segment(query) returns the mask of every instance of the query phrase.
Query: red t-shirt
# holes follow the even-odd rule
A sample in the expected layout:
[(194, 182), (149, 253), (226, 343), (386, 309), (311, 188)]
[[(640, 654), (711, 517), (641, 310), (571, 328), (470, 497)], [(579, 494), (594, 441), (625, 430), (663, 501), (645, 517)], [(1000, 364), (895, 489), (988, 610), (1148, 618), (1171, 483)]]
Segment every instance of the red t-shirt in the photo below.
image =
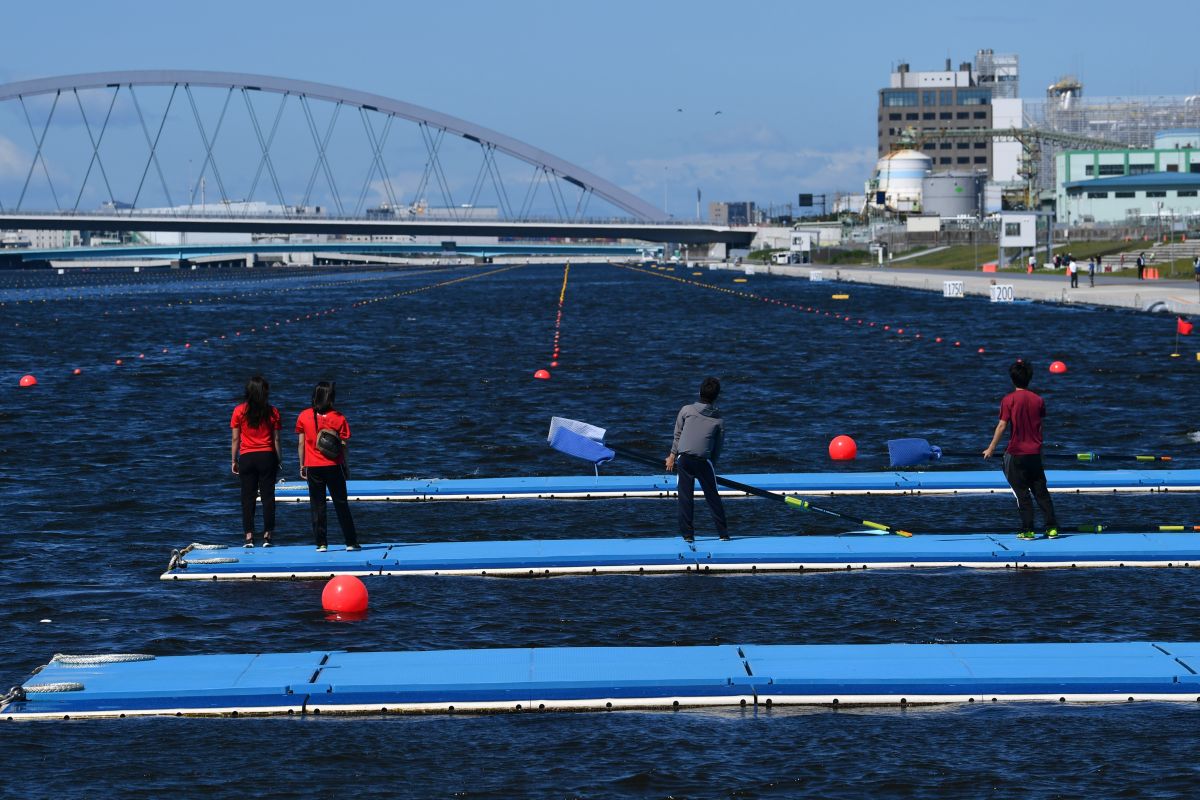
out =
[(230, 428), (241, 430), (239, 454), (244, 454), (254, 452), (274, 451), (273, 434), (281, 429), (281, 415), (277, 408), (272, 405), (268, 420), (257, 427), (251, 427), (247, 420), (248, 403), (243, 402), (234, 409), (231, 419)]
[[(348, 440), (350, 436), (350, 430), (345, 417), (335, 410), (331, 409), (327, 414), (315, 414), (311, 407), (301, 412), (296, 423), (295, 432), (304, 435), (305, 447), (305, 453), (303, 466), (334, 466), (342, 460), (334, 461), (327, 458), (315, 447), (316, 436), (319, 429), (332, 429), (344, 440)], [(318, 420), (318, 426), (314, 427), (314, 414)]]
[(1000, 408), (1000, 419), (1006, 421), (1010, 428), (1010, 438), (1005, 452), (1015, 455), (1033, 455), (1040, 454), (1042, 450), (1042, 421), (1046, 414), (1044, 401), (1040, 396), (1030, 390), (1016, 390), (1003, 397)]

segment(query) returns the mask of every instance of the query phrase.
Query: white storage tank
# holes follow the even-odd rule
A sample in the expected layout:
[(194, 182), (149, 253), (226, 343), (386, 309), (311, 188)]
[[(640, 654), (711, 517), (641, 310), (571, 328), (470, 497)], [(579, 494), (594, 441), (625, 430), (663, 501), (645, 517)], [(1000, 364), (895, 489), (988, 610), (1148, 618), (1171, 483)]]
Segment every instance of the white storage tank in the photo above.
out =
[(922, 212), (926, 214), (936, 214), (942, 217), (976, 216), (980, 213), (983, 193), (987, 180), (986, 173), (954, 172), (945, 172), (928, 175), (922, 182)]
[[(915, 150), (900, 150), (889, 154), (878, 161), (873, 181), (877, 193), (882, 193), (885, 206), (895, 211), (912, 211), (921, 209), (923, 180), (930, 174), (932, 166), (932, 158)], [(872, 201), (879, 205), (875, 196)]]

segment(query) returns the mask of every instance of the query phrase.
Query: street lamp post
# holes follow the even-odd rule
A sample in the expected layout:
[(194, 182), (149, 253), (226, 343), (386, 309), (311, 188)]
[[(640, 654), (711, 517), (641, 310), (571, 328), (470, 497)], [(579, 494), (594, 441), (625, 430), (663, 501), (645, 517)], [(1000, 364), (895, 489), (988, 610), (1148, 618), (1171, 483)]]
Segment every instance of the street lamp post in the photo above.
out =
[(664, 164), (663, 193), (663, 210), (670, 219), (670, 214), (667, 207), (668, 189), (668, 184), (669, 166)]

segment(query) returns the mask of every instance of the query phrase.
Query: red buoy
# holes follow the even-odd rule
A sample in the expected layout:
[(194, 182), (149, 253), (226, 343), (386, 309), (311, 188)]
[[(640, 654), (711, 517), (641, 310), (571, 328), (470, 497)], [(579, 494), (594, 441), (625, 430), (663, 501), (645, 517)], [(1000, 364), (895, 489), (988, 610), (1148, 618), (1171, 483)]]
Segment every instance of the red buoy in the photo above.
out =
[(1063, 361), (1055, 360), (1049, 366), (1049, 371), (1054, 374), (1061, 374), (1067, 372), (1067, 367)]
[(38, 382), (35, 376), (31, 374), (26, 374), (19, 379), (19, 387), (29, 387), (37, 385)]
[(534, 374), (535, 379), (547, 380), (551, 378), (549, 371), (542, 369), (538, 369)]
[(80, 375), (83, 371), (79, 368), (75, 368), (72, 372), (73, 375)]
[(368, 592), (364, 583), (358, 577), (347, 575), (340, 575), (329, 580), (323, 590), (321, 600), (323, 609), (335, 612), (362, 613), (368, 609)]
[(855, 442), (851, 437), (844, 435), (839, 435), (830, 442), (828, 449), (830, 458), (836, 461), (844, 461), (855, 460), (857, 453), (857, 446)]

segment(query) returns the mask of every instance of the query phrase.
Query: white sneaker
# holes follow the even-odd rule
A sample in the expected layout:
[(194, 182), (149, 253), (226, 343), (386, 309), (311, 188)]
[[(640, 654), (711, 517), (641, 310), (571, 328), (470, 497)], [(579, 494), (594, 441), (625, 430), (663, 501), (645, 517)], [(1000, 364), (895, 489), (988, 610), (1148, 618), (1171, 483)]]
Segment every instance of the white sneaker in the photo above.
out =
[(317, 546), (316, 549), (317, 552), (325, 552), (327, 551), (327, 547), (325, 546)]

